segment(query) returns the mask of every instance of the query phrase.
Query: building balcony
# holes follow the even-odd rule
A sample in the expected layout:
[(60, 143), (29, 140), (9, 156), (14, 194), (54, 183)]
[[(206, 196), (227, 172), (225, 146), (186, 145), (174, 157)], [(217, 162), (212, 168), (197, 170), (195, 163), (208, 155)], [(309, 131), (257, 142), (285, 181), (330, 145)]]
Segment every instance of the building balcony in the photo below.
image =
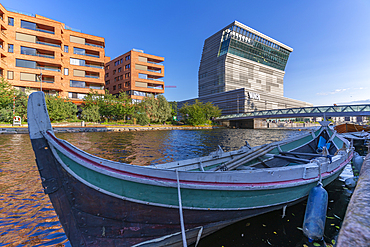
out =
[(57, 72), (61, 72), (61, 69), (57, 68), (54, 68), (42, 66), (37, 66), (36, 69), (44, 70)]
[(58, 44), (48, 43), (49, 42), (36, 41), (37, 44), (40, 44), (49, 46), (56, 47), (60, 48), (62, 46)]
[(40, 57), (53, 59), (56, 58), (52, 55), (44, 54), (33, 54), (22, 52), (20, 53), (23, 55), (27, 55)]
[(147, 61), (147, 63), (149, 63), (157, 65), (164, 66), (162, 63), (158, 62), (151, 61)]
[(96, 47), (100, 48), (104, 48), (104, 46), (100, 45), (93, 44), (89, 43), (85, 43), (85, 45)]

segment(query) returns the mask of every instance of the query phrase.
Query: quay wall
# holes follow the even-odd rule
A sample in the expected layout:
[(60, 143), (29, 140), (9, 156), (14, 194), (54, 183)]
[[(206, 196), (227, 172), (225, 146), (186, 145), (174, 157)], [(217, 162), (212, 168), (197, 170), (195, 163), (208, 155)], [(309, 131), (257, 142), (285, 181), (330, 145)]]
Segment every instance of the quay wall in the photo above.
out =
[(349, 204), (347, 208), (346, 214), (339, 234), (337, 243), (337, 247), (360, 246), (370, 246), (370, 152), (369, 152), (365, 159), (362, 166), (357, 185), (352, 196)]
[[(190, 126), (163, 126), (165, 125), (157, 126), (100, 126), (102, 125), (94, 126), (86, 126), (82, 127), (74, 126), (52, 126), (55, 133), (63, 133), (86, 132), (102, 132), (137, 131), (161, 130), (183, 130), (206, 129), (211, 129), (222, 128), (217, 126), (202, 126), (198, 127)], [(0, 127), (0, 134), (29, 134), (27, 124), (19, 127)]]

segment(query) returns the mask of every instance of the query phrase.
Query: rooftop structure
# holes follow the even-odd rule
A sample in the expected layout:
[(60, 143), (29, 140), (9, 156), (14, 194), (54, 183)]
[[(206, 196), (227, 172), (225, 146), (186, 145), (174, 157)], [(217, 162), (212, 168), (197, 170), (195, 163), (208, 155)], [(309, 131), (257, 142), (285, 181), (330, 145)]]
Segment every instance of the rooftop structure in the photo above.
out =
[(83, 33), (79, 30), (73, 29), (60, 22), (38, 15), (28, 14), (17, 11), (7, 10), (0, 3), (0, 52), (1, 56), (0, 69), (0, 75), (8, 80), (11, 85), (22, 90), (29, 88), (31, 92), (41, 90), (48, 94), (58, 95), (64, 98), (70, 98), (74, 102), (78, 104), (82, 102), (83, 97), (92, 89), (100, 93), (104, 93), (104, 82), (105, 42), (104, 38)]
[(125, 92), (135, 102), (139, 102), (146, 96), (162, 94), (164, 93), (164, 83), (162, 78), (164, 77), (164, 68), (163, 64), (164, 58), (157, 56), (144, 53), (142, 50), (133, 49), (128, 52), (113, 59), (105, 64), (105, 87), (109, 92), (109, 94), (118, 95)]

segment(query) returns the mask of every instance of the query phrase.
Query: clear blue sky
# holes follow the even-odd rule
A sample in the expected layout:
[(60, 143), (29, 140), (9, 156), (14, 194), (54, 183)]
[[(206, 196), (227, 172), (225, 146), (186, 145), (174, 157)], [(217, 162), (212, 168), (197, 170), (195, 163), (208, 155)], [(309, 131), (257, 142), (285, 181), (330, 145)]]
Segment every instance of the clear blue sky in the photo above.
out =
[(145, 0), (129, 1), (66, 0), (62, 1), (38, 0), (2, 0), (3, 7), (40, 15), (60, 21), (73, 28), (81, 29), (85, 33), (104, 37), (106, 42), (106, 55), (114, 58), (134, 48), (141, 49), (147, 53), (165, 57), (165, 85), (174, 85), (178, 88), (166, 88), (164, 96), (170, 101), (179, 101), (197, 97), (197, 76), (204, 40), (227, 25), (236, 20), (277, 40), (293, 48), (286, 69), (284, 81), (284, 96), (312, 103), (316, 105), (328, 105), (359, 101), (359, 103), (370, 103), (370, 0), (286, 1), (261, 0), (257, 1), (240, 0), (184, 1), (149, 1)]

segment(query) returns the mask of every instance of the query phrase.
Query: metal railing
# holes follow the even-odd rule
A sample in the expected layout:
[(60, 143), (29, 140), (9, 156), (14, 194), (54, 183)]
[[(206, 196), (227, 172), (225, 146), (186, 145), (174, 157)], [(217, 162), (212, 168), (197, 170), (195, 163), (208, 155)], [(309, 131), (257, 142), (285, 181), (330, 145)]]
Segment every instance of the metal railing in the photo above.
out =
[(36, 41), (37, 44), (41, 44), (55, 47), (59, 47), (59, 48), (62, 46), (55, 44), (45, 42), (37, 41)]
[(86, 64), (84, 65), (80, 65), (83, 66), (95, 68), (104, 69), (104, 66), (100, 66), (94, 65)]
[(21, 27), (23, 28), (31, 30), (38, 31), (50, 34), (55, 34), (55, 32), (53, 31), (46, 30), (37, 28), (25, 27)]
[(37, 66), (36, 69), (44, 70), (51, 71), (61, 72), (62, 71), (58, 68), (53, 68), (43, 67)]
[(51, 55), (41, 54), (36, 54), (22, 53), (21, 51), (21, 54), (26, 55), (36, 56), (41, 57), (54, 59), (55, 57)]
[(313, 117), (330, 117), (353, 116), (370, 116), (370, 105), (341, 105), (339, 106), (327, 106), (309, 107), (295, 108), (281, 109), (277, 109), (258, 111), (227, 115), (222, 116), (217, 119), (221, 120), (231, 120), (261, 118), (276, 118)]
[(161, 63), (154, 62), (150, 61), (146, 61), (149, 63), (163, 66), (163, 64)]
[(155, 81), (159, 81), (163, 82), (163, 79), (149, 78), (149, 77), (146, 79)]
[(105, 48), (103, 46), (99, 45), (97, 45), (89, 43), (85, 43), (85, 45), (87, 45), (100, 48)]
[(154, 70), (148, 69), (147, 71), (151, 72), (160, 73), (161, 73), (160, 69), (158, 72), (158, 70)]
[(86, 56), (95, 57), (95, 58), (99, 58), (99, 55), (87, 54), (83, 54)]
[(99, 78), (99, 76), (87, 75), (85, 75), (85, 77), (90, 78), (100, 79)]

